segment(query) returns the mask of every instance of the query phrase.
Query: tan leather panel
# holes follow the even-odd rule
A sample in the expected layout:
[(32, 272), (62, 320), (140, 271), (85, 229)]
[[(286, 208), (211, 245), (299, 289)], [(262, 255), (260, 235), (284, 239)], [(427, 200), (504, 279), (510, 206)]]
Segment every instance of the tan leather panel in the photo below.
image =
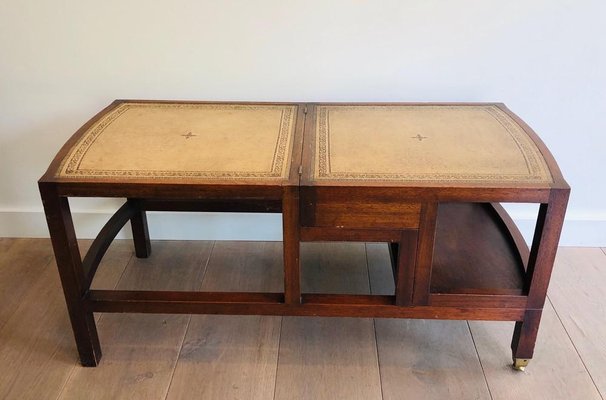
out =
[(64, 159), (58, 173), (58, 177), (107, 177), (159, 179), (163, 178), (244, 179), (284, 179), (288, 177), (297, 106), (290, 105), (187, 104), (181, 103), (123, 103), (104, 116), (86, 131)]
[(547, 166), (539, 150), (527, 134), (514, 120), (498, 107), (490, 105), (342, 105), (318, 106), (318, 116), (316, 124), (316, 147), (313, 176), (315, 180), (378, 181), (429, 182), (468, 182), (482, 184), (532, 183), (550, 183), (552, 179)]

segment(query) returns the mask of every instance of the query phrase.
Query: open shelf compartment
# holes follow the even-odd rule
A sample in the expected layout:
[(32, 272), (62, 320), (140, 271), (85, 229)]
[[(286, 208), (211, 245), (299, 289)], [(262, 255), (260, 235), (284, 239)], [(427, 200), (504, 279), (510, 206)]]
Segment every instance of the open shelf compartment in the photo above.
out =
[(519, 232), (509, 217), (499, 204), (481, 203), (444, 203), (439, 205), (435, 242), (432, 274), (430, 291), (432, 295), (438, 294), (497, 295), (524, 296), (524, 288), (525, 266), (528, 250)]

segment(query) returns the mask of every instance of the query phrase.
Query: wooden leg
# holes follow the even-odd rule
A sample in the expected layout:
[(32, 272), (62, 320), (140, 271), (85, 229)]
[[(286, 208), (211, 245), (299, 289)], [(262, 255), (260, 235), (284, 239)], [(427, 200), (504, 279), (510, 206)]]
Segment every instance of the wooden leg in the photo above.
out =
[(427, 305), (429, 302), (434, 243), (435, 237), (437, 219), (438, 203), (427, 203), (423, 205), (419, 230), (416, 254), (414, 278), (413, 301), (413, 305)]
[(567, 202), (569, 195), (569, 190), (552, 190), (550, 197), (549, 202), (540, 206), (538, 218), (536, 225), (527, 268), (525, 282), (525, 288), (528, 294), (528, 299), (527, 308), (532, 309), (542, 309), (545, 301), (549, 282), (555, 259), (560, 235), (564, 220)]
[(523, 371), (528, 364), (533, 355), (537, 336), (541, 317), (542, 310), (528, 310), (525, 315), (524, 320), (515, 324), (511, 347), (512, 351), (513, 365), (514, 369)]
[(417, 250), (417, 241), (418, 235), (416, 230), (404, 230), (402, 232), (399, 250), (397, 256), (397, 275), (395, 287), (395, 299), (396, 305), (403, 306), (410, 306), (412, 302), (416, 256)]
[(81, 363), (84, 366), (96, 366), (101, 358), (101, 351), (93, 313), (86, 308), (83, 298), (89, 288), (84, 285), (85, 280), (82, 268), (82, 264), (67, 197), (60, 197), (52, 184), (40, 183), (40, 190), (55, 256), (70, 319)]
[(300, 242), (299, 219), (299, 199), (298, 188), (294, 187), (285, 187), (284, 189), (282, 210), (283, 222), (284, 282), (284, 288), (285, 302), (288, 304), (301, 304), (300, 278)]
[(397, 267), (398, 261), (399, 243), (397, 242), (390, 242), (392, 243), (388, 243), (388, 247), (389, 251), (391, 264), (394, 280), (394, 283), (397, 279)]
[(134, 205), (138, 210), (131, 219), (131, 225), (136, 257), (139, 258), (148, 258), (151, 254), (151, 245), (148, 228), (146, 215), (146, 211), (141, 209), (136, 200), (129, 199), (127, 200)]
[(554, 189), (551, 193), (548, 203), (541, 204), (528, 263), (525, 280), (525, 289), (528, 294), (527, 310), (523, 321), (516, 323), (512, 340), (512, 355), (514, 362), (514, 368), (520, 370), (524, 369), (533, 355), (536, 340), (541, 316), (546, 297), (548, 286), (554, 263), (560, 235), (564, 219), (569, 193), (569, 189)]

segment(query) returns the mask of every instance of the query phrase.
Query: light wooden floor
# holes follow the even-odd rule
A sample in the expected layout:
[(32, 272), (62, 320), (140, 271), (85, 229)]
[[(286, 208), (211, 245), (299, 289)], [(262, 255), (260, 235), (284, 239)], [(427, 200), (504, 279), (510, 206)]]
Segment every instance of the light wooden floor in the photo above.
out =
[[(509, 366), (512, 323), (492, 322), (241, 316), (192, 316), (99, 314), (98, 327), (104, 354), (99, 368), (81, 368), (78, 361), (49, 241), (42, 239), (0, 239), (0, 399), (399, 399), (603, 399), (606, 394), (606, 253), (600, 248), (560, 248), (541, 327), (535, 357), (525, 373), (513, 372)], [(282, 290), (281, 243), (214, 242), (154, 242), (152, 257), (146, 260), (135, 259), (130, 241), (117, 241), (110, 248), (95, 279), (94, 287), (134, 289), (276, 291)], [(347, 244), (305, 244), (302, 251), (304, 291), (383, 294), (392, 290), (386, 245), (353, 243)]]

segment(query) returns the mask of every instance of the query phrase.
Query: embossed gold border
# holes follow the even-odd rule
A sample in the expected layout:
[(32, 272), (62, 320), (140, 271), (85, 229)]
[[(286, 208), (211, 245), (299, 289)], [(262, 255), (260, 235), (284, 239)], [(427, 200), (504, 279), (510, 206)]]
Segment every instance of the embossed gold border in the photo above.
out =
[[(58, 171), (58, 177), (69, 177), (104, 178), (110, 177), (155, 179), (153, 178), (173, 178), (177, 179), (190, 178), (221, 179), (244, 179), (285, 178), (289, 171), (288, 164), (290, 157), (290, 149), (294, 135), (296, 111), (296, 105), (256, 105), (220, 104), (167, 103), (124, 103), (115, 108), (86, 131), (63, 160)], [(108, 170), (80, 169), (80, 165), (87, 152), (108, 126), (129, 110), (135, 108), (182, 108), (214, 110), (281, 110), (280, 125), (270, 171), (210, 171), (136, 170)]]
[[(483, 181), (500, 182), (548, 183), (554, 182), (547, 166), (537, 147), (520, 126), (513, 121), (509, 116), (496, 106), (436, 105), (398, 105), (391, 106), (319, 106), (316, 127), (316, 160), (314, 164), (314, 178), (320, 180), (398, 181), (461, 182), (479, 182)], [(385, 111), (398, 111), (404, 108), (421, 108), (440, 109), (472, 109), (484, 111), (496, 119), (515, 142), (525, 160), (529, 172), (527, 175), (513, 174), (450, 173), (371, 173), (349, 172), (332, 172), (330, 168), (330, 110), (340, 110), (375, 109)]]

